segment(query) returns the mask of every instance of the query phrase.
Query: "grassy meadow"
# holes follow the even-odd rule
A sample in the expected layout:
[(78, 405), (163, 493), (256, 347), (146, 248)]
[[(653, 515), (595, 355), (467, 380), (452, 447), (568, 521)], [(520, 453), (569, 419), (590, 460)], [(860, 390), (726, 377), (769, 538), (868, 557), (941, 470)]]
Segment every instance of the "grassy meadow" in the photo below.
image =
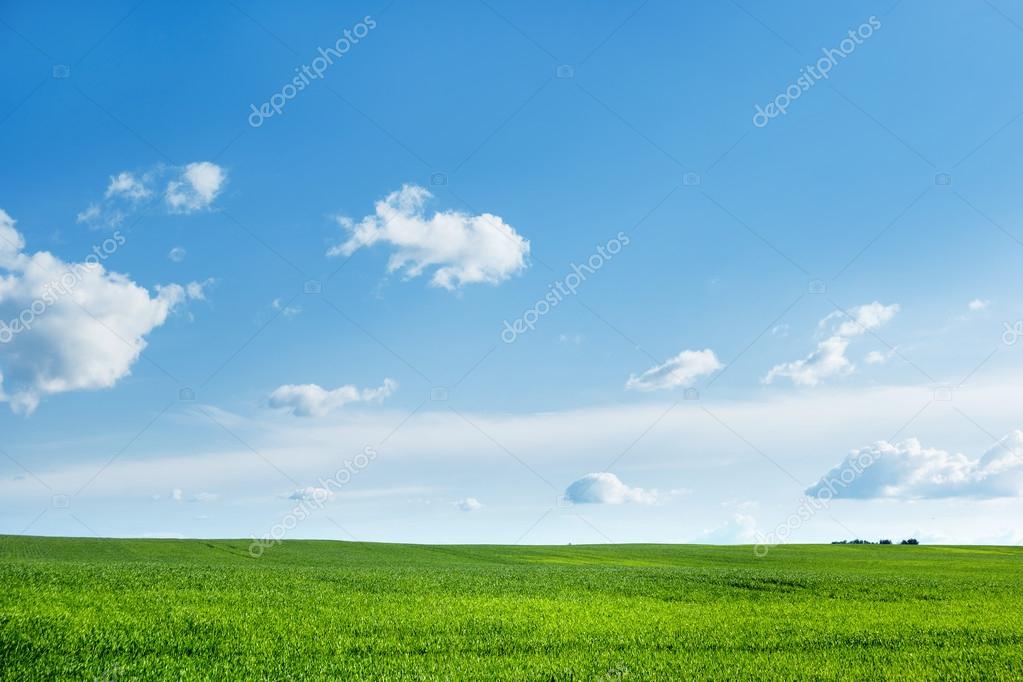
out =
[(256, 559), (248, 555), (248, 540), (112, 540), (0, 536), (0, 679), (175, 680), (465, 679), (552, 680), (786, 679), (1023, 679), (1023, 549), (1000, 547), (876, 546), (782, 546), (757, 559), (750, 547), (671, 545), (620, 545), (552, 547), (404, 545), (287, 540)]

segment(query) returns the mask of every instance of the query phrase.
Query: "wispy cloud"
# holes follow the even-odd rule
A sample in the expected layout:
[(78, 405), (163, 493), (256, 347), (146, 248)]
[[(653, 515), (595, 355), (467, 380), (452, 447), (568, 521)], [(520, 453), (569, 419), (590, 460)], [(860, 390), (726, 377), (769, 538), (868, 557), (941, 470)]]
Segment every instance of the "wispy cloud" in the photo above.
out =
[(330, 391), (316, 384), (292, 385), (283, 385), (274, 390), (269, 397), (268, 403), (270, 407), (284, 410), (296, 416), (305, 417), (321, 417), (349, 403), (364, 403), (379, 402), (390, 396), (398, 387), (397, 381), (387, 378), (380, 387), (374, 388), (360, 389), (352, 385), (346, 385)]
[(661, 364), (650, 368), (638, 376), (631, 374), (626, 383), (626, 388), (632, 390), (648, 391), (690, 386), (697, 378), (713, 373), (724, 366), (710, 348), (699, 351), (685, 350)]
[(819, 326), (824, 329), (838, 317), (843, 321), (834, 326), (830, 335), (818, 343), (817, 349), (803, 359), (777, 365), (772, 368), (763, 379), (763, 383), (769, 384), (779, 377), (789, 378), (796, 385), (815, 386), (825, 379), (850, 374), (855, 371), (854, 364), (845, 356), (850, 340), (878, 328), (893, 318), (900, 308), (899, 304), (885, 305), (875, 302), (854, 308), (849, 315), (841, 311), (835, 311), (821, 320)]

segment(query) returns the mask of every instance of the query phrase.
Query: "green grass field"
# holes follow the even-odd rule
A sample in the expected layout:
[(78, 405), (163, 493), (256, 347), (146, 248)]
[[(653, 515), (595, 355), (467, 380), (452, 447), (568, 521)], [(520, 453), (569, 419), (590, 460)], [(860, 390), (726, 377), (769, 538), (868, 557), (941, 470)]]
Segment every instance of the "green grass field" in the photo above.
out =
[(0, 665), (3, 679), (210, 679), (430, 679), (611, 680), (760, 678), (873, 679), (1023, 679), (1023, 549), (1002, 547), (784, 546), (756, 559), (750, 547), (627, 545), (553, 547), (423, 546), (286, 540), (257, 559), (248, 556), (248, 541), (100, 540), (0, 536)]

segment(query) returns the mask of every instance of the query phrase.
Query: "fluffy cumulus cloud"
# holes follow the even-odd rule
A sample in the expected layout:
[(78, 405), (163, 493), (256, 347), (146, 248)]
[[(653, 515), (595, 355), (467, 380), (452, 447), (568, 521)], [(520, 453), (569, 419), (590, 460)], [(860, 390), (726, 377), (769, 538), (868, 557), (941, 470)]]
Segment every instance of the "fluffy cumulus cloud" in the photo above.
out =
[[(159, 202), (167, 212), (175, 214), (188, 214), (209, 208), (222, 190), (227, 180), (227, 171), (214, 163), (204, 161), (187, 164), (183, 167), (155, 166), (143, 172), (123, 171), (111, 177), (102, 198), (77, 214), (77, 222), (96, 227), (115, 229), (146, 206), (150, 207)], [(170, 254), (171, 259), (179, 262), (184, 256), (184, 249), (176, 248)], [(167, 181), (160, 195), (159, 184)], [(175, 257), (175, 252), (179, 252), (181, 257)]]
[[(825, 379), (850, 374), (856, 370), (853, 364), (847, 357), (846, 352), (851, 340), (880, 327), (893, 318), (900, 308), (898, 304), (884, 305), (876, 301), (856, 308), (848, 313), (836, 311), (822, 319), (819, 325), (822, 329), (831, 328), (830, 334), (818, 343), (817, 348), (803, 359), (777, 365), (768, 372), (763, 381), (769, 384), (779, 377), (789, 378), (796, 385), (815, 386)], [(842, 320), (835, 324), (835, 319)]]
[(1023, 431), (1016, 430), (1002, 439), (980, 457), (976, 459), (934, 448), (926, 448), (915, 438), (896, 443), (881, 441), (852, 452), (806, 491), (808, 495), (830, 498), (871, 499), (877, 498), (922, 499), (957, 497), (988, 498), (1018, 496), (1023, 490)]
[(455, 505), (460, 511), (467, 512), (471, 512), (478, 511), (484, 507), (475, 497), (469, 497), (457, 501)]
[(648, 369), (639, 376), (631, 375), (626, 383), (626, 388), (633, 390), (649, 391), (661, 389), (670, 389), (682, 386), (691, 386), (694, 381), (701, 376), (708, 375), (724, 367), (710, 348), (700, 351), (685, 350), (661, 364)]
[(122, 274), (106, 270), (104, 263), (126, 240), (118, 231), (95, 248), (82, 262), (66, 262), (48, 252), (26, 253), (24, 239), (7, 213), (0, 208), (0, 402), (7, 402), (15, 413), (31, 414), (45, 396), (74, 391), (110, 388), (127, 375), (147, 345), (146, 337), (165, 322), (172, 312), (190, 298), (202, 298), (202, 284), (157, 286), (154, 294)]
[(379, 402), (390, 396), (398, 387), (397, 381), (387, 378), (380, 387), (360, 389), (352, 385), (346, 385), (336, 389), (329, 390), (315, 384), (293, 385), (283, 385), (274, 390), (269, 397), (268, 403), (270, 407), (284, 410), (296, 416), (305, 417), (321, 417), (349, 403), (366, 403)]
[(608, 472), (590, 473), (569, 485), (565, 492), (565, 498), (574, 504), (619, 504), (628, 503), (651, 504), (658, 502), (658, 491), (627, 486), (615, 474)]
[(169, 210), (173, 213), (191, 213), (208, 208), (220, 193), (226, 181), (226, 174), (221, 167), (213, 163), (204, 161), (187, 164), (177, 179), (168, 182), (165, 193), (165, 199)]
[(433, 196), (425, 188), (407, 184), (375, 204), (375, 213), (356, 222), (346, 217), (337, 217), (338, 223), (350, 234), (346, 241), (328, 251), (328, 256), (348, 256), (359, 249), (381, 243), (390, 245), (393, 249), (387, 268), (388, 272), (400, 271), (408, 278), (417, 277), (432, 268), (431, 285), (451, 290), (473, 283), (498, 284), (526, 268), (531, 244), (498, 216), (486, 213), (475, 215), (454, 211), (438, 211), (428, 216), (424, 205)]

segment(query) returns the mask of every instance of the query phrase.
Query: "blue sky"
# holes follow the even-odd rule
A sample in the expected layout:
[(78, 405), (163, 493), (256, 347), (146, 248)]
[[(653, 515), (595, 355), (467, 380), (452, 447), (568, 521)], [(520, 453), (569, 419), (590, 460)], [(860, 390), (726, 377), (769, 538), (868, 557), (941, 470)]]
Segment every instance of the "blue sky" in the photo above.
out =
[[(66, 271), (80, 276), (0, 346), (0, 532), (108, 536), (267, 537), (304, 510), (285, 536), (435, 542), (778, 541), (914, 535), (930, 541), (1017, 542), (1023, 473), (1017, 321), (1023, 319), (1018, 283), (1023, 244), (1019, 205), (1022, 86), (1023, 13), (1006, 2), (883, 2), (824, 7), (759, 3), (473, 3), (430, 8), (399, 1), (295, 8), (272, 4), (7, 4), (0, 12), (0, 149), (0, 318), (10, 327)], [(501, 333), (592, 257), (599, 266), (509, 344)], [(867, 452), (871, 465), (822, 505), (819, 481), (853, 454)], [(324, 493), (324, 480), (368, 447), (374, 455), (350, 480)], [(786, 99), (786, 111), (757, 125), (754, 113)], [(305, 66), (323, 75), (288, 91)], [(805, 74), (833, 54), (827, 78)], [(251, 113), (275, 101), (278, 111), (260, 121)], [(99, 264), (79, 269), (96, 247), (105, 255)]]

